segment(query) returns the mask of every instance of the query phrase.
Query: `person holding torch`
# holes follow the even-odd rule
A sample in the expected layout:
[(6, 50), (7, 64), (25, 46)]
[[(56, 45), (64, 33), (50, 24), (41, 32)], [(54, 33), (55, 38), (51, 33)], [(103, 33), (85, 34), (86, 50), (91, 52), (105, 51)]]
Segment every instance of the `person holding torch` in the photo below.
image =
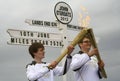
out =
[(91, 46), (92, 48), (91, 42), (89, 36), (86, 35), (78, 44), (79, 48), (81, 49), (77, 54), (73, 55), (71, 65), (70, 64), (71, 69), (75, 72), (75, 81), (99, 81), (100, 78), (102, 78), (100, 74), (100, 72), (99, 68), (104, 67), (104, 64), (102, 60), (98, 63), (98, 61), (95, 55), (99, 54), (98, 53), (98, 50), (96, 48), (92, 49)]
[(29, 54), (31, 55), (33, 59), (32, 63), (28, 64), (27, 63), (26, 70), (26, 74), (29, 81), (54, 81), (54, 76), (58, 76), (56, 75), (60, 76), (65, 74), (68, 70), (70, 66), (71, 61), (71, 57), (70, 54), (74, 48), (70, 47), (68, 47), (68, 56), (67, 54), (65, 65), (62, 67), (56, 65), (59, 64), (55, 61), (54, 61), (50, 63), (43, 62), (42, 60), (45, 56), (45, 49), (43, 45), (43, 44), (35, 42), (35, 44), (34, 42), (31, 46), (30, 44), (29, 50)]

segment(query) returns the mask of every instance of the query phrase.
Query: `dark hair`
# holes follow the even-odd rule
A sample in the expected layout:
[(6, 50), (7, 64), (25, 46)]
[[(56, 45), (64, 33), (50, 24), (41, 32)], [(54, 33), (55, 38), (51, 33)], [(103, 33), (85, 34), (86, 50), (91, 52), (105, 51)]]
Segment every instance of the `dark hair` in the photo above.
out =
[(31, 46), (30, 44), (29, 50), (29, 54), (33, 57), (31, 58), (34, 58), (34, 54), (32, 54), (37, 52), (39, 48), (43, 48), (44, 50), (44, 48), (43, 44), (36, 42), (34, 44), (33, 42)]

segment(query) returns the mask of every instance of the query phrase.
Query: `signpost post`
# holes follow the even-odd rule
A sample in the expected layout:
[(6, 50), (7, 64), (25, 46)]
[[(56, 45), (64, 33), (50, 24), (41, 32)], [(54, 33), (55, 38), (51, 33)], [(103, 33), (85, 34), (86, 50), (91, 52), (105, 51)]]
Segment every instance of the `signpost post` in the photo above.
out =
[[(58, 20), (59, 26), (58, 24), (59, 30), (60, 31), (62, 35), (63, 47), (61, 53), (62, 53), (64, 49), (68, 46), (68, 42), (67, 38), (68, 40), (67, 35), (67, 24), (70, 23), (73, 17), (72, 9), (70, 7), (67, 3), (63, 2), (59, 2), (55, 5), (54, 12), (55, 15), (57, 20)], [(63, 81), (67, 81), (67, 77), (66, 76), (68, 75), (64, 75), (63, 77)], [(64, 58), (62, 61), (63, 65), (65, 61), (65, 60)]]

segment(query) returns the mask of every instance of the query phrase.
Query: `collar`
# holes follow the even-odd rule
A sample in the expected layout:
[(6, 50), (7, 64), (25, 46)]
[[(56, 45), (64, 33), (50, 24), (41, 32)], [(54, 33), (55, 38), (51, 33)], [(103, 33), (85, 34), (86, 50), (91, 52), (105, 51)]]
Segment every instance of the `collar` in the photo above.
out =
[(80, 54), (81, 54), (85, 53), (82, 51), (77, 52)]

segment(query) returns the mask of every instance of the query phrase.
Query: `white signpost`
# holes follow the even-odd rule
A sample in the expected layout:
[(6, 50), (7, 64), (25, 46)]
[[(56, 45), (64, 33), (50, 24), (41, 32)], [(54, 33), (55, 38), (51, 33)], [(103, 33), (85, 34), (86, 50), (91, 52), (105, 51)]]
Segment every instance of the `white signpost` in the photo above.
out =
[[(67, 3), (63, 2), (58, 2), (55, 6), (54, 11), (55, 17), (56, 15), (57, 22), (51, 22), (47, 21), (35, 20), (27, 19), (24, 21), (30, 25), (35, 26), (49, 27), (56, 28), (58, 28), (60, 32), (61, 33), (47, 33), (43, 32), (31, 31), (22, 30), (8, 29), (7, 31), (9, 34), (11, 38), (9, 42), (8, 40), (8, 44), (15, 45), (31, 45), (31, 43), (36, 42), (40, 42), (44, 44), (44, 46), (60, 47), (63, 47), (61, 53), (68, 45), (68, 41), (72, 41), (70, 40), (71, 38), (67, 36), (67, 29), (79, 31), (82, 29), (83, 29), (83, 27), (71, 25), (69, 24), (71, 21), (73, 17), (72, 9), (70, 7)], [(65, 74), (63, 77), (63, 81), (67, 81), (67, 78)], [(63, 58), (62, 63), (64, 63), (65, 59), (64, 60)]]
[[(67, 30), (67, 24), (70, 23), (73, 17), (72, 9), (70, 7), (67, 3), (63, 2), (59, 2), (55, 5), (54, 12), (54, 13), (56, 17), (59, 22), (58, 21), (59, 25), (58, 26), (60, 31), (62, 35), (63, 45), (64, 45), (62, 50), (61, 53), (63, 52), (63, 51), (68, 45)], [(63, 77), (63, 81), (67, 81), (67, 75), (64, 75)], [(65, 61), (65, 57), (62, 61), (62, 63), (63, 65)]]

